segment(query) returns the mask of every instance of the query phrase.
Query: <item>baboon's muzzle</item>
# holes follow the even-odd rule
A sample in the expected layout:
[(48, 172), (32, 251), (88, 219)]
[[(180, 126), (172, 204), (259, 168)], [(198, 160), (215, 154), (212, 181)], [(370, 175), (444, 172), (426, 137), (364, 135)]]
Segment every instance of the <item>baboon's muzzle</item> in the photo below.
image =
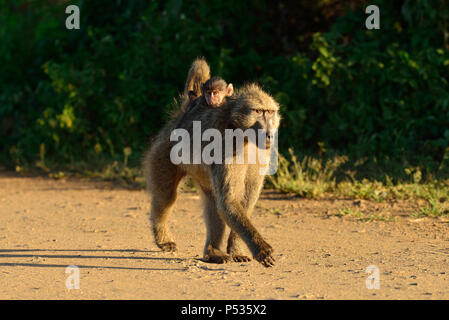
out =
[(258, 137), (258, 142), (258, 147), (262, 149), (269, 149), (271, 146), (272, 142), (274, 142), (274, 134), (269, 132), (266, 132), (264, 141), (261, 139), (259, 139), (263, 137)]
[(267, 135), (266, 139), (266, 143), (265, 145), (266, 149), (269, 149), (271, 145), (271, 143), (272, 137), (269, 135)]

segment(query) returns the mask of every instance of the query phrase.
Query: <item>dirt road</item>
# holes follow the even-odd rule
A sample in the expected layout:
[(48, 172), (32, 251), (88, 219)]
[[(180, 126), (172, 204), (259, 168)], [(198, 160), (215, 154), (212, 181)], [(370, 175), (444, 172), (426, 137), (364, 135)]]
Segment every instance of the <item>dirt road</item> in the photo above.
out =
[[(413, 219), (409, 216), (417, 204), (408, 202), (377, 203), (330, 199), (316, 200), (299, 199), (268, 191), (264, 192), (253, 215), (254, 223), (275, 250), (276, 266), (268, 269), (255, 262), (218, 265), (201, 262), (205, 233), (205, 229), (197, 193), (181, 193), (171, 219), (173, 232), (176, 236), (179, 251), (175, 253), (163, 253), (154, 244), (147, 215), (150, 205), (144, 190), (130, 191), (107, 183), (20, 177), (0, 172), (0, 299), (412, 299), (449, 299), (449, 226), (446, 221), (434, 219)], [(358, 207), (366, 213), (374, 212), (396, 217), (394, 221), (360, 221), (356, 218), (336, 216), (339, 210), (346, 207)], [(380, 289), (368, 289), (366, 281), (369, 276), (365, 269), (372, 265), (378, 268)], [(68, 265), (79, 267), (79, 289), (67, 289), (66, 284), (77, 284), (66, 279), (76, 277), (76, 269), (67, 270)], [(369, 282), (368, 287), (373, 287), (375, 282)]]

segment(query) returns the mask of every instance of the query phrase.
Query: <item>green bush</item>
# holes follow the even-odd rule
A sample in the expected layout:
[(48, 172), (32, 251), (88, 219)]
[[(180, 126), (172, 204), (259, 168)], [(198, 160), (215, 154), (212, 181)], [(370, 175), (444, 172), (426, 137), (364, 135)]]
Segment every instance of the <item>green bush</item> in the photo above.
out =
[[(233, 82), (237, 87), (247, 81), (257, 81), (281, 103), (283, 121), (280, 136), (281, 151), (291, 147), (304, 153), (335, 153), (348, 155), (350, 159), (375, 163), (390, 171), (394, 162), (400, 167), (416, 165), (441, 173), (449, 167), (449, 48), (448, 37), (449, 5), (443, 1), (374, 1), (381, 9), (381, 30), (365, 30), (364, 1), (347, 0), (336, 6), (324, 1), (278, 5), (256, 0), (241, 2), (187, 0), (153, 1), (8, 1), (0, 3), (0, 162), (9, 165), (33, 164), (44, 158), (53, 163), (65, 164), (80, 161), (100, 162), (100, 159), (123, 160), (123, 149), (130, 150), (130, 165), (136, 165), (151, 137), (161, 128), (182, 88), (189, 65), (196, 56), (205, 56), (211, 65), (213, 73)], [(65, 30), (65, 6), (78, 3), (81, 11), (81, 30)]]
[(318, 142), (331, 149), (347, 153), (357, 159), (368, 157), (382, 162), (395, 161), (435, 165), (435, 169), (449, 157), (449, 63), (448, 44), (444, 42), (443, 30), (437, 33), (439, 21), (448, 18), (448, 5), (430, 7), (429, 1), (405, 2), (402, 8), (402, 16), (393, 14), (395, 8), (381, 1), (381, 30), (369, 30), (362, 28), (365, 17), (358, 12), (351, 12), (334, 23), (330, 31), (324, 34), (315, 34), (310, 52), (297, 54), (287, 62), (280, 58), (279, 65), (283, 66), (273, 70), (264, 80), (285, 107), (283, 127), (286, 131), (280, 141), (292, 145), (292, 140), (296, 149), (319, 149)]

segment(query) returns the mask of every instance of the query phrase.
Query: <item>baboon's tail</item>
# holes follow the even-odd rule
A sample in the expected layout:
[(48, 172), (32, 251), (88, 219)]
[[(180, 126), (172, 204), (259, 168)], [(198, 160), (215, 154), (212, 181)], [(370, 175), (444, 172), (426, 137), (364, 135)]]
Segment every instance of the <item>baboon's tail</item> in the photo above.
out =
[(189, 92), (193, 91), (198, 98), (201, 94), (201, 85), (205, 82), (210, 78), (210, 68), (208, 64), (204, 58), (197, 58), (192, 64), (189, 70), (182, 98), (181, 106), (181, 110), (184, 111), (189, 101)]

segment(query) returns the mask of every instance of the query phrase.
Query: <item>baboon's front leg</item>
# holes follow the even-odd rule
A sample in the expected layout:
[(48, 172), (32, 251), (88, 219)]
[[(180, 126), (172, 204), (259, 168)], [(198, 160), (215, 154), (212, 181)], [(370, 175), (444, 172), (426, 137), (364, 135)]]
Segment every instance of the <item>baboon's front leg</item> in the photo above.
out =
[(213, 180), (217, 204), (217, 208), (223, 220), (230, 226), (231, 230), (238, 234), (246, 244), (256, 260), (265, 266), (269, 267), (274, 265), (274, 259), (272, 256), (273, 249), (263, 238), (247, 217), (248, 208), (244, 208), (241, 204), (245, 203), (244, 198), (244, 193), (238, 191), (241, 190), (242, 181), (238, 181), (235, 175), (229, 178), (229, 173), (227, 168), (217, 166), (213, 168)]
[(270, 267), (274, 265), (275, 260), (272, 256), (273, 249), (263, 238), (247, 217), (246, 218), (245, 212), (238, 203), (230, 203), (226, 201), (222, 201), (218, 200), (220, 214), (233, 231), (237, 233), (247, 245), (256, 260), (258, 261), (266, 267)]
[[(246, 168), (246, 178), (244, 183), (245, 189), (245, 196), (243, 199), (243, 205), (247, 210), (245, 215), (249, 218), (259, 197), (261, 190), (263, 186), (263, 179), (260, 175), (259, 170), (259, 166), (251, 166), (251, 165)], [(227, 251), (232, 257), (234, 261), (239, 262), (247, 262), (251, 260), (250, 258), (243, 254), (242, 245), (243, 245), (242, 240), (235, 231), (231, 231), (228, 240), (228, 244)]]

